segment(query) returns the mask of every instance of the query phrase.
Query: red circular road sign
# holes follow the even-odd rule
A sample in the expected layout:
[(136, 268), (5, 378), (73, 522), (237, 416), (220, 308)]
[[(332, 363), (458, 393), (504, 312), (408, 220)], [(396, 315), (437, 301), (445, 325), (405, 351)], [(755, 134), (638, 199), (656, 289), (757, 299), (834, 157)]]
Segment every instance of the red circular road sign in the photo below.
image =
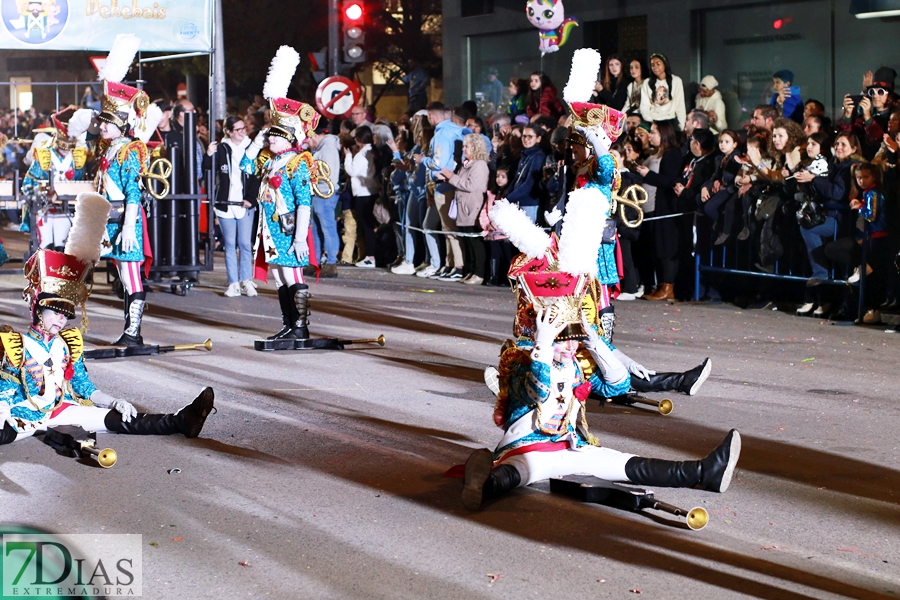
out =
[(334, 76), (324, 79), (318, 86), (315, 97), (317, 109), (327, 118), (331, 119), (344, 116), (350, 113), (351, 109), (358, 103), (362, 96), (362, 91), (359, 84), (343, 76)]

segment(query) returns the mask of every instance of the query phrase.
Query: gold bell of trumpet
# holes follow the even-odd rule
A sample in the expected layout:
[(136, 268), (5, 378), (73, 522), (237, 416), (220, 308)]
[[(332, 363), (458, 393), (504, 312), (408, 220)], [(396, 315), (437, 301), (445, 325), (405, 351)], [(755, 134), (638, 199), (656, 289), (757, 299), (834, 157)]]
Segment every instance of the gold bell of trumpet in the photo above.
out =
[[(611, 201), (610, 215), (614, 214), (618, 211), (619, 218), (624, 225), (630, 228), (636, 228), (642, 224), (644, 217), (642, 205), (647, 201), (648, 197), (647, 191), (640, 185), (635, 184), (630, 186), (621, 194), (614, 194)], [(626, 215), (626, 207), (630, 207), (636, 211), (638, 215), (634, 221), (629, 221)]]
[(330, 168), (324, 160), (316, 160), (316, 167), (318, 175), (318, 182), (325, 183), (328, 189), (328, 193), (324, 193), (319, 189), (318, 185), (313, 185), (312, 190), (313, 194), (321, 198), (326, 199), (332, 197), (335, 192), (335, 186), (331, 179), (331, 175)]

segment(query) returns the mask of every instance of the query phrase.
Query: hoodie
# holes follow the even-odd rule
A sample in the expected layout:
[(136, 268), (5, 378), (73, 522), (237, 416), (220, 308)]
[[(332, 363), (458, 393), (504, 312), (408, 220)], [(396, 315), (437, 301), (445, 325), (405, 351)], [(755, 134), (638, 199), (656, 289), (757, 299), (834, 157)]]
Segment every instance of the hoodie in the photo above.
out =
[(720, 92), (716, 89), (710, 97), (704, 97), (698, 94), (695, 100), (695, 107), (706, 112), (714, 111), (716, 114), (716, 119), (715, 123), (710, 122), (710, 129), (715, 132), (718, 133), (728, 128), (725, 103)]

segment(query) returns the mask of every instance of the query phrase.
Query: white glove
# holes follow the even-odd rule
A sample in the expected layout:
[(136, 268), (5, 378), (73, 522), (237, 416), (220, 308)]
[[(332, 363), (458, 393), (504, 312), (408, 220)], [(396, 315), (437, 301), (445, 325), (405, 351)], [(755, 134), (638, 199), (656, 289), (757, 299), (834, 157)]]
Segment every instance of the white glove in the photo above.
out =
[(545, 211), (544, 215), (548, 226), (552, 227), (556, 225), (563, 217), (563, 216), (559, 208), (555, 208), (551, 211)]
[(531, 354), (532, 360), (539, 362), (550, 364), (553, 358), (553, 345), (557, 336), (565, 327), (565, 320), (559, 312), (551, 318), (551, 311), (537, 310), (536, 320), (535, 347)]
[(302, 262), (309, 256), (309, 249), (307, 239), (310, 221), (310, 207), (306, 206), (301, 206), (296, 209), (296, 224), (292, 249), (298, 261)]
[(628, 369), (631, 374), (645, 380), (649, 380), (651, 375), (655, 375), (656, 371), (647, 369), (642, 365), (638, 363), (617, 349), (613, 351), (614, 356)]
[(8, 424), (14, 429), (18, 430), (18, 425), (15, 419), (11, 415), (11, 409), (8, 405), (4, 404), (0, 404), (0, 428), (2, 428), (4, 423)]
[(598, 158), (608, 153), (609, 149), (612, 145), (611, 140), (607, 137), (605, 133), (598, 133), (591, 129), (585, 128), (580, 126), (576, 126), (576, 130), (580, 132), (593, 147), (594, 155)]
[(245, 155), (251, 160), (255, 160), (259, 153), (265, 147), (266, 136), (268, 131), (268, 127), (264, 127), (248, 145), (245, 150)]
[(139, 204), (128, 204), (125, 209), (124, 221), (120, 232), (115, 242), (117, 244), (121, 244), (122, 253), (128, 253), (138, 249), (138, 244), (136, 234), (136, 224), (138, 216)]
[(94, 406), (115, 410), (122, 415), (122, 421), (128, 423), (137, 415), (137, 411), (133, 405), (127, 401), (115, 398), (97, 389), (91, 396), (90, 399)]

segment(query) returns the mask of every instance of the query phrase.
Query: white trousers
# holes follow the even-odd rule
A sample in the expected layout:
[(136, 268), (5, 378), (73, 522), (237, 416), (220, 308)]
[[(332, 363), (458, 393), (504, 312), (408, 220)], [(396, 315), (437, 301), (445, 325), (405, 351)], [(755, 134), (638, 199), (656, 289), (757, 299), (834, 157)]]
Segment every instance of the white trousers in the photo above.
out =
[(18, 433), (16, 441), (29, 437), (40, 431), (45, 431), (49, 427), (64, 425), (78, 425), (87, 431), (102, 432), (107, 431), (105, 424), (105, 418), (111, 409), (92, 406), (73, 406), (68, 407), (55, 417), (51, 418), (35, 427), (28, 426), (25, 432)]
[(625, 465), (628, 460), (636, 455), (623, 453), (606, 447), (582, 446), (581, 448), (548, 452), (529, 452), (508, 458), (501, 463), (514, 466), (520, 474), (522, 487), (538, 481), (574, 474), (589, 474), (611, 482), (628, 482), (625, 472)]

